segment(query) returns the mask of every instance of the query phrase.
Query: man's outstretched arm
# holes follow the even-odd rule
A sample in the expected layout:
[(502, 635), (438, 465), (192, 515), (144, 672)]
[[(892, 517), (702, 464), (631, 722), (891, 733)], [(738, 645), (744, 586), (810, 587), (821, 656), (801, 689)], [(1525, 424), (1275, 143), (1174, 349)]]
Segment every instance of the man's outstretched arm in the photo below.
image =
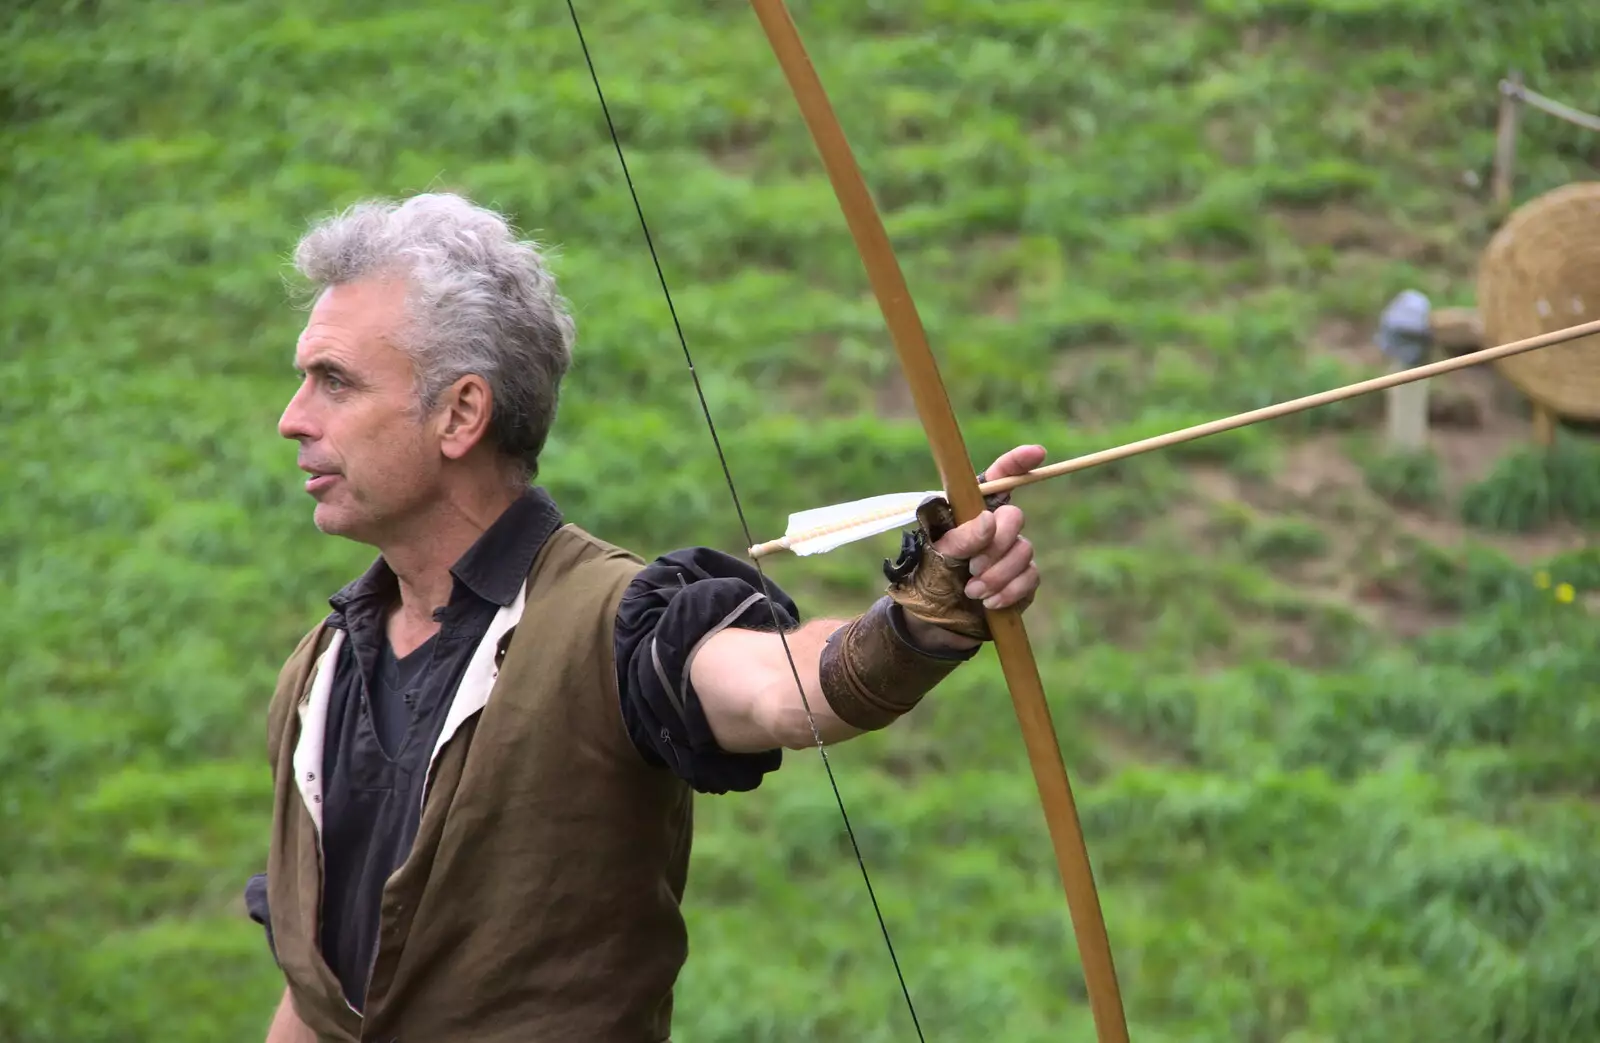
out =
[[(689, 677), (717, 744), (732, 754), (812, 746), (816, 741), (804, 708), (808, 703), (822, 741), (833, 744), (884, 726), (908, 710), (959, 663), (971, 657), (987, 635), (981, 610), (1029, 604), (1040, 581), (1031, 546), (1021, 535), (1024, 519), (1020, 509), (1007, 504), (946, 532), (925, 551), (916, 573), (892, 599), (886, 597), (853, 620), (817, 620), (784, 634), (737, 628), (719, 630), (694, 652)], [(1043, 447), (1024, 446), (1003, 455), (985, 474), (996, 478), (1027, 471), (1044, 461)], [(961, 590), (951, 588), (964, 566), (971, 578)], [(796, 690), (796, 675), (805, 692), (805, 705)]]

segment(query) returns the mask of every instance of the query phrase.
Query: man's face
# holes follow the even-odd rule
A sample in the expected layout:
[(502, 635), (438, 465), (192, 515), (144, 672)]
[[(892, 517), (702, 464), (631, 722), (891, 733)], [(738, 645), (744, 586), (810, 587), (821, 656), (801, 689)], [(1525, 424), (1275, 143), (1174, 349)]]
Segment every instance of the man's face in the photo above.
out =
[(406, 522), (422, 513), (433, 498), (443, 460), (429, 421), (414, 419), (413, 364), (395, 343), (404, 304), (405, 285), (402, 281), (373, 279), (329, 288), (318, 300), (296, 345), (295, 366), (304, 379), (279, 420), (280, 435), (300, 442), (299, 467), (308, 472), (307, 491), (316, 501), (314, 521), (323, 532), (375, 544), (404, 530)]

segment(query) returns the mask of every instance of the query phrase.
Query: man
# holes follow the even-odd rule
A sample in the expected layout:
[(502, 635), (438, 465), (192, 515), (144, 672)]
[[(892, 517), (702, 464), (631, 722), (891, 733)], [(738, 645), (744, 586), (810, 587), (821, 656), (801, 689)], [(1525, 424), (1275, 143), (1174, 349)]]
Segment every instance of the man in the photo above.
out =
[[(518, 241), (502, 218), (453, 195), (427, 194), (399, 203), (363, 203), (311, 230), (299, 244), (295, 264), (319, 291), (294, 355), (302, 381), (280, 419), (280, 434), (297, 442), (318, 529), (378, 548), (372, 567), (330, 599), (332, 612), (306, 635), (284, 666), (267, 717), (275, 803), (267, 871), (251, 879), (246, 900), (287, 980), (268, 1040), (650, 1043), (669, 1038), (672, 988), (687, 954), (680, 904), (690, 854), (692, 793), (750, 790), (779, 765), (782, 749), (814, 746), (812, 723), (830, 744), (885, 726), (909, 710), (988, 637), (983, 607), (1027, 606), (1039, 583), (1021, 512), (1006, 503), (959, 527), (932, 508), (901, 556), (886, 595), (854, 619), (799, 622), (796, 606), (740, 559), (699, 547), (646, 562), (569, 524), (534, 479), (574, 340), (574, 326), (534, 244)], [(1037, 467), (1044, 449), (1025, 445), (1001, 457), (987, 473), (995, 477)]]

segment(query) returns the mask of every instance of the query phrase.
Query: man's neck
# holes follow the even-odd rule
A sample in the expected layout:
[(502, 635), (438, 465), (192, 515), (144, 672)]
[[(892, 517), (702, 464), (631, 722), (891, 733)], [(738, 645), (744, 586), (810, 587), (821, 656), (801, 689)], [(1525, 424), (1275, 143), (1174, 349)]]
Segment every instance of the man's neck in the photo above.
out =
[(448, 603), (453, 589), (452, 567), (515, 500), (517, 491), (507, 489), (473, 497), (455, 497), (446, 500), (417, 527), (415, 535), (380, 549), (386, 562), (397, 578), (400, 598), (391, 620), (407, 631), (421, 630), (431, 633), (434, 628), (433, 612)]

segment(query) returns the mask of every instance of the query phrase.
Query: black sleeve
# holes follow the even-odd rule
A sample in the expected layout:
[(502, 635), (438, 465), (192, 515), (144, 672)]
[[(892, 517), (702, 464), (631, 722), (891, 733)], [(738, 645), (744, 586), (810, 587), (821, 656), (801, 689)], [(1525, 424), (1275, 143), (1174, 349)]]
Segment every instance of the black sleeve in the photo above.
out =
[(672, 771), (700, 792), (750, 791), (781, 764), (782, 748), (750, 754), (730, 753), (718, 747), (688, 678), (689, 656), (704, 639), (727, 627), (772, 631), (774, 610), (779, 624), (786, 632), (799, 624), (799, 612), (793, 601), (771, 581), (764, 584), (755, 567), (730, 555), (706, 548), (690, 548), (659, 557), (640, 572), (621, 599), (616, 628), (616, 656), (622, 715), (634, 743), (648, 762)]
[(247, 883), (244, 894), (246, 908), (250, 919), (259, 924), (264, 928), (268, 946), (276, 963), (276, 954), (269, 913), (267, 885), (267, 876), (263, 873), (251, 876)]

